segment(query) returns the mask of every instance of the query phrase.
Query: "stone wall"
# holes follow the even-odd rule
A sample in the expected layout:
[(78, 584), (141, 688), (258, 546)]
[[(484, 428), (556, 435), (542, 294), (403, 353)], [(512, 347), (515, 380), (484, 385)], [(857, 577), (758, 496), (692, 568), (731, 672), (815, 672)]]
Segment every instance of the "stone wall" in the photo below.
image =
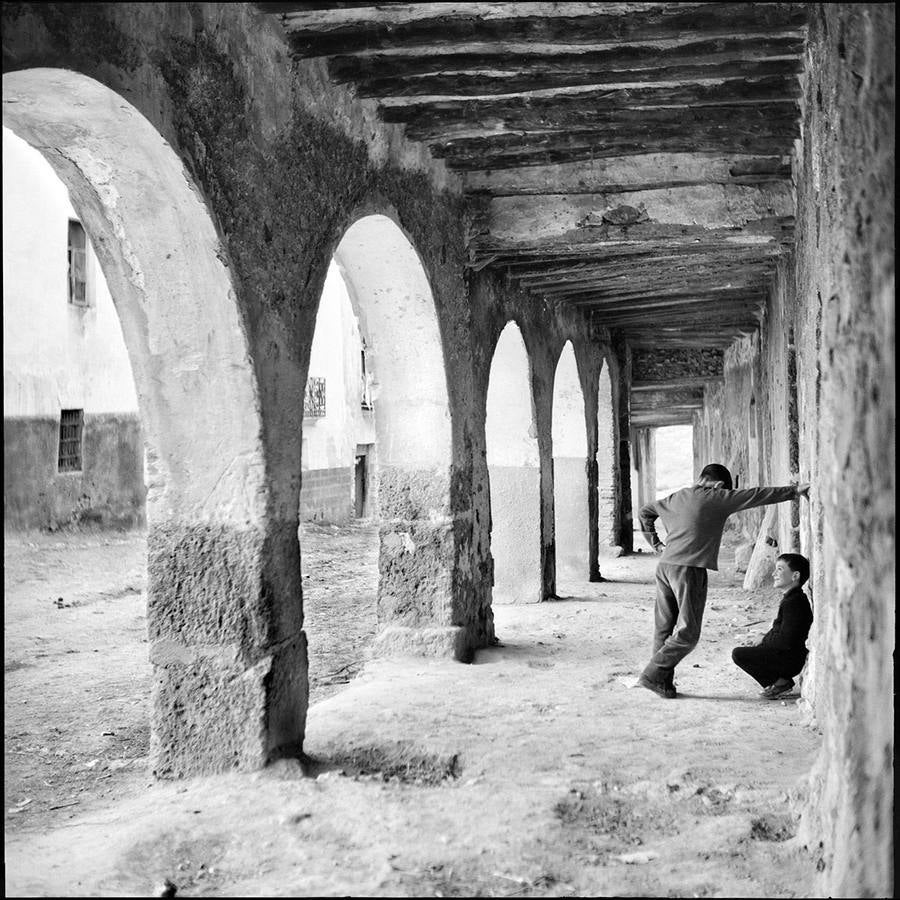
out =
[(59, 420), (39, 417), (8, 417), (4, 419), (4, 518), (6, 527), (16, 529), (55, 529), (70, 525), (127, 528), (145, 524), (144, 449), (140, 423), (136, 414), (86, 415), (84, 419), (81, 471), (62, 473), (58, 472)]
[(797, 158), (796, 334), (799, 399), (801, 479), (813, 482), (810, 505), (801, 507), (801, 544), (814, 570), (815, 618), (810, 640), (815, 649), (814, 714), (824, 740), (811, 780), (801, 835), (821, 857), (822, 893), (833, 896), (891, 896), (893, 892), (893, 705), (895, 484), (894, 129), (895, 12), (891, 4), (821, 4), (812, 9), (803, 98), (803, 138)]
[(351, 507), (351, 490), (355, 471), (350, 468), (340, 467), (329, 469), (311, 469), (304, 472), (300, 495), (300, 517), (302, 521), (330, 523), (345, 523), (352, 517), (353, 511)]
[[(809, 503), (779, 505), (779, 550), (798, 549), (811, 560), (812, 578), (807, 588), (815, 610), (801, 700), (809, 723), (821, 732), (823, 745), (807, 784), (799, 790), (802, 841), (817, 858), (822, 896), (891, 896), (893, 889), (893, 726), (895, 422), (893, 208), (894, 186), (894, 11), (890, 5), (825, 4), (813, 6), (803, 86), (803, 124), (794, 164), (797, 199), (795, 254), (779, 265), (769, 295), (760, 340), (745, 338), (725, 352), (725, 383), (706, 388), (704, 409), (694, 418), (699, 461), (715, 458), (743, 474), (780, 484), (795, 478), (812, 483)], [(757, 429), (756, 466), (752, 466), (750, 399), (755, 399)]]

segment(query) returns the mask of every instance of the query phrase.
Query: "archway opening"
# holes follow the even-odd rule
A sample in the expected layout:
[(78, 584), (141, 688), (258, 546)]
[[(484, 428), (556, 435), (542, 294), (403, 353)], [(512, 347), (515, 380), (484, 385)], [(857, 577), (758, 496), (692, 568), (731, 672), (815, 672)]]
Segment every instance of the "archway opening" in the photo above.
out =
[(487, 396), (485, 432), (491, 508), (491, 552), (494, 568), (493, 601), (499, 603), (539, 602), (542, 598), (540, 551), (540, 464), (532, 397), (529, 359), (522, 335), (515, 323), (510, 322), (504, 328), (497, 342), (491, 363)]
[[(101, 83), (74, 71), (46, 68), (3, 74), (3, 125), (40, 152), (66, 188), (83, 235), (70, 226), (68, 256), (89, 258), (88, 237), (117, 312), (133, 376), (146, 457), (148, 541), (147, 624), (153, 679), (150, 748), (150, 767), (160, 776), (262, 765), (273, 747), (301, 740), (305, 713), (305, 660), (300, 639), (300, 608), (280, 610), (273, 636), (270, 609), (275, 572), (264, 586), (252, 573), (261, 570), (268, 497), (257, 386), (228, 265), (211, 217), (177, 153), (136, 107)], [(264, 676), (249, 680), (241, 693), (226, 686), (259, 666), (267, 668)], [(196, 664), (199, 647), (232, 648), (230, 652), (210, 655), (202, 666)], [(73, 283), (68, 289), (77, 302), (90, 299), (88, 291)], [(249, 574), (235, 581), (230, 574), (240, 559)], [(271, 656), (271, 639), (282, 646), (276, 662)]]
[(391, 644), (415, 627), (452, 625), (452, 590), (445, 558), (434, 558), (433, 529), (448, 521), (451, 442), (449, 402), (438, 321), (427, 275), (411, 241), (389, 216), (373, 213), (350, 225), (334, 252), (319, 305), (309, 365), (303, 425), (302, 480), (300, 507), (305, 626), (309, 641), (311, 702), (334, 692), (360, 668), (367, 650), (382, 641)]
[(587, 440), (584, 397), (580, 382), (575, 354), (571, 342), (566, 342), (558, 362), (554, 379), (552, 423), (554, 506), (557, 590), (561, 594), (574, 593), (590, 577), (590, 528), (587, 467)]

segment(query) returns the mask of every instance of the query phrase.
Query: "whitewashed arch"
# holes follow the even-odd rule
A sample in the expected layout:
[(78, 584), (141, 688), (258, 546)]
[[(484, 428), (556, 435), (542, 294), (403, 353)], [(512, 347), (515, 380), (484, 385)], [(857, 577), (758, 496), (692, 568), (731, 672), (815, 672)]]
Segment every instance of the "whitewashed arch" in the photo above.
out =
[[(435, 304), (428, 277), (416, 250), (399, 226), (385, 214), (370, 214), (352, 223), (333, 252), (367, 343), (367, 362), (374, 379), (371, 385), (376, 437), (374, 492), (380, 527), (378, 606), (379, 634), (372, 645), (376, 654), (412, 651), (451, 655), (457, 653), (461, 630), (453, 621), (455, 555), (447, 534), (451, 531), (450, 488), (452, 457), (452, 427), (443, 348)], [(431, 643), (425, 647), (422, 628), (430, 629)]]
[(91, 237), (118, 312), (132, 365), (147, 448), (148, 522), (182, 519), (237, 524), (264, 518), (267, 492), (263, 461), (258, 392), (230, 274), (212, 220), (179, 157), (153, 126), (130, 102), (95, 80), (70, 70), (39, 68), (3, 74), (3, 124), (42, 153), (68, 188), (73, 206)]
[(497, 342), (492, 359), (487, 396), (485, 429), (487, 458), (491, 496), (491, 551), (494, 563), (493, 601), (500, 603), (539, 602), (541, 597), (540, 530), (540, 464), (532, 396), (529, 359), (521, 333), (516, 325), (511, 322), (506, 325)]
[(373, 385), (379, 461), (381, 468), (400, 467), (410, 470), (434, 469), (447, 474), (451, 460), (451, 423), (442, 343), (430, 284), (416, 250), (398, 225), (388, 216), (373, 213), (358, 220), (347, 229), (333, 256), (347, 285), (360, 326), (368, 345), (368, 355), (375, 380)]
[(579, 378), (575, 354), (571, 342), (567, 342), (560, 356), (554, 377), (552, 423), (555, 537), (557, 589), (559, 593), (570, 593), (579, 582), (586, 582), (590, 576), (589, 519), (587, 467), (587, 440), (584, 397)]

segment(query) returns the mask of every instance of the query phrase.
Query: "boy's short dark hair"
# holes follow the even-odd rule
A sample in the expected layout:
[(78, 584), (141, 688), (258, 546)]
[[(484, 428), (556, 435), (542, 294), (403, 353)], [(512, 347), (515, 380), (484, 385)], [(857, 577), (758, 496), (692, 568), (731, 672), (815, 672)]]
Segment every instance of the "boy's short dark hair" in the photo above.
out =
[(808, 559), (804, 555), (793, 553), (785, 553), (778, 556), (776, 559), (783, 560), (792, 571), (800, 574), (800, 579), (799, 584), (802, 585), (809, 579), (810, 573), (810, 564)]
[(731, 474), (725, 466), (718, 464), (707, 464), (700, 473), (700, 480), (721, 481), (727, 489), (731, 490), (733, 487), (733, 483)]

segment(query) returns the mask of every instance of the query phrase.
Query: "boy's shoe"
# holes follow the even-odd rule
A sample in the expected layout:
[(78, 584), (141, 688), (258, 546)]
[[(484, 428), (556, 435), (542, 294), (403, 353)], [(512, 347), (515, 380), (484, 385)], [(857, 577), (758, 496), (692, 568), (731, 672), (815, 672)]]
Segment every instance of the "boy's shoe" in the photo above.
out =
[(675, 684), (673, 675), (671, 675), (666, 679), (664, 681), (664, 685), (666, 690), (670, 692), (670, 698), (674, 698), (677, 696), (677, 692)]
[(789, 678), (786, 684), (779, 685), (775, 683), (767, 687), (760, 693), (759, 697), (766, 699), (772, 699), (790, 691), (795, 685), (794, 681)]
[(639, 685), (667, 699), (673, 699), (677, 696), (674, 684), (667, 684), (666, 682), (656, 681), (649, 678), (642, 674), (637, 681)]

